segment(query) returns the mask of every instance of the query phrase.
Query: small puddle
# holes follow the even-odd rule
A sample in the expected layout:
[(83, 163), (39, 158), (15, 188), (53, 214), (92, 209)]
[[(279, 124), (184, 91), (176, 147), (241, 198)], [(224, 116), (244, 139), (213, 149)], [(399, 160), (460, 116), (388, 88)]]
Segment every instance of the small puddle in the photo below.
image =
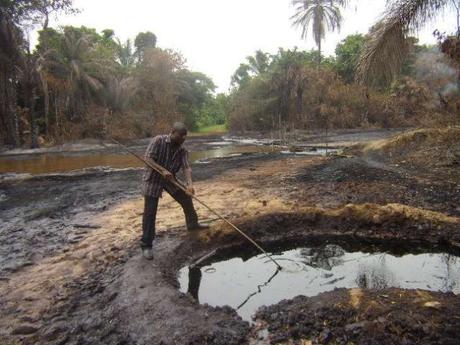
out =
[(318, 155), (326, 156), (327, 155), (336, 155), (342, 152), (343, 151), (342, 149), (332, 148), (327, 148), (329, 149), (323, 148), (317, 148), (313, 149), (308, 149), (301, 151), (293, 151), (285, 150), (279, 151), (283, 154), (307, 155), (313, 156)]
[(280, 271), (276, 270), (273, 263), (262, 255), (254, 256), (244, 261), (241, 257), (235, 257), (193, 269), (184, 266), (179, 272), (180, 292), (189, 293), (201, 303), (217, 306), (229, 305), (234, 308), (243, 319), (250, 321), (253, 314), (260, 306), (274, 304), (284, 299), (290, 299), (299, 295), (312, 296), (338, 288), (374, 288), (378, 289), (393, 287), (460, 293), (460, 257), (445, 253), (431, 253), (409, 254), (399, 256), (377, 251), (373, 252), (346, 250), (341, 245), (330, 244), (316, 247), (303, 247), (284, 251), (273, 256), (284, 269)]

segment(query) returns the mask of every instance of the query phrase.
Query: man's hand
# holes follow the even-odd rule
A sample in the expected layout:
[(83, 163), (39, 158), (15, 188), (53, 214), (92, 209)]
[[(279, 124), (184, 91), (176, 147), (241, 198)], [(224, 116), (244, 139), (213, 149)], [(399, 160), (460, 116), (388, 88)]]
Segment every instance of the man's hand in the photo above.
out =
[(171, 181), (172, 181), (174, 177), (173, 178), (173, 173), (172, 175), (169, 171), (165, 170), (164, 172), (163, 170), (163, 176), (166, 180)]
[(188, 185), (186, 191), (186, 192), (189, 196), (193, 196), (195, 193), (194, 189), (192, 185)]

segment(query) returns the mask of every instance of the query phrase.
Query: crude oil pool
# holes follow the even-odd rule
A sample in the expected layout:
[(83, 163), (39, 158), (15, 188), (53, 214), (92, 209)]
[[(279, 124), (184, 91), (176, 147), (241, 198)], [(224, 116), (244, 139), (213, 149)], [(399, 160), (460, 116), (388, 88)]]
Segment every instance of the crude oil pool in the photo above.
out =
[(179, 272), (180, 292), (191, 294), (199, 303), (220, 306), (228, 305), (235, 309), (244, 320), (251, 321), (251, 317), (260, 306), (274, 304), (284, 299), (290, 299), (299, 295), (312, 296), (338, 288), (371, 288), (380, 289), (390, 287), (460, 293), (460, 257), (447, 253), (405, 253), (391, 254), (386, 251), (377, 249), (365, 250), (356, 250), (336, 244), (329, 244), (321, 246), (301, 247), (271, 253), (273, 257), (284, 268), (278, 271), (275, 265), (263, 254), (243, 259), (238, 255), (195, 268), (183, 267)]

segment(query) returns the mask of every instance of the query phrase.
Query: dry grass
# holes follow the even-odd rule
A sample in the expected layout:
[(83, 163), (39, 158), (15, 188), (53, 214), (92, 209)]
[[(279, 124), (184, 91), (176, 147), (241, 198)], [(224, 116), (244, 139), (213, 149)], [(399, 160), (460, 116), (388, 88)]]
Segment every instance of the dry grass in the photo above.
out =
[(415, 222), (422, 221), (428, 221), (432, 223), (444, 223), (457, 224), (460, 222), (459, 218), (448, 216), (442, 213), (427, 210), (405, 205), (395, 203), (384, 205), (385, 206), (369, 203), (357, 205), (353, 204), (346, 205), (342, 208), (324, 212), (328, 215), (337, 217), (353, 219), (357, 221), (362, 221), (377, 224), (381, 224), (390, 221), (394, 222), (398, 220), (402, 222), (403, 221)]
[(445, 175), (454, 178), (458, 175), (457, 169), (460, 162), (460, 126), (451, 127), (422, 129), (418, 129), (404, 133), (392, 138), (383, 140), (376, 141), (363, 145), (355, 147), (349, 151), (363, 155), (398, 165), (401, 165), (410, 170), (416, 170)]
[[(460, 225), (460, 218), (446, 215), (442, 213), (396, 203), (381, 205), (370, 203), (364, 204), (349, 204), (339, 208), (327, 210), (315, 207), (305, 207), (295, 212), (282, 210), (277, 213), (280, 218), (287, 220), (290, 218), (296, 219), (299, 217), (303, 219), (309, 219), (321, 226), (331, 226), (351, 222), (357, 226), (365, 229), (372, 225), (378, 226), (384, 229), (387, 224), (398, 224), (402, 226), (427, 224), (431, 227), (435, 227), (439, 230), (447, 227)], [(202, 242), (207, 243), (218, 240), (224, 240), (229, 237), (235, 235), (235, 230), (231, 229), (228, 225), (221, 221), (214, 224), (211, 231), (201, 233), (199, 237)], [(270, 215), (262, 214), (256, 217), (250, 216), (240, 217), (236, 223), (239, 227), (243, 224), (242, 228), (245, 232), (249, 226), (259, 224), (262, 228)]]
[(408, 149), (420, 149), (436, 145), (450, 146), (451, 145), (460, 144), (460, 127), (448, 127), (442, 128), (419, 129), (407, 132), (396, 136), (392, 138), (372, 142), (363, 147), (363, 152), (374, 152), (379, 151), (396, 153), (404, 151)]

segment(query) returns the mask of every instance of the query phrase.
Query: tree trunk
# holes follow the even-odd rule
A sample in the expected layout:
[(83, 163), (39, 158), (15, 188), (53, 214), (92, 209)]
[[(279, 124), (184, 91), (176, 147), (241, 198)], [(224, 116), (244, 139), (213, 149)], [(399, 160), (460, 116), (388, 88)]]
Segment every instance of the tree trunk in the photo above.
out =
[(31, 141), (31, 148), (38, 148), (38, 139), (36, 123), (35, 114), (35, 97), (32, 85), (25, 85), (26, 88), (25, 93), (25, 101), (29, 118), (30, 125)]
[(321, 38), (318, 43), (318, 68), (320, 67), (321, 63), (321, 50), (322, 52), (321, 47), (322, 49), (321, 44)]
[(296, 92), (296, 110), (298, 118), (299, 120), (301, 117), (301, 115), (303, 111), (302, 107), (303, 93), (304, 91), (302, 86), (298, 86)]
[(460, 36), (460, 0), (456, 6), (457, 16), (457, 38), (459, 38)]
[(2, 69), (1, 73), (2, 72), (0, 76), (0, 116), (1, 130), (0, 134), (2, 138), (4, 144), (6, 144), (8, 133), (8, 113), (7, 101), (6, 84), (6, 80)]
[(54, 94), (54, 95), (55, 121), (55, 136), (57, 135), (59, 138), (61, 135), (60, 122), (60, 118), (58, 106), (59, 98), (59, 94), (56, 90)]
[(46, 30), (48, 28), (49, 22), (49, 13), (47, 11), (44, 13), (44, 17), (43, 30)]
[(49, 107), (50, 103), (49, 92), (48, 84), (45, 76), (44, 73), (40, 73), (40, 77), (44, 99), (44, 107), (45, 127), (45, 134), (48, 138), (49, 134)]
[(0, 56), (1, 60), (0, 65), (0, 100), (2, 103), (0, 108), (1, 112), (2, 121), (5, 125), (5, 143), (14, 147), (19, 146), (20, 142), (19, 131), (19, 121), (16, 109), (17, 100), (16, 97), (16, 63), (17, 59), (19, 42), (18, 29), (12, 21), (10, 17), (5, 11), (1, 10), (0, 15), (0, 26), (2, 42), (1, 43)]
[(1, 84), (2, 82), (2, 112), (2, 116), (6, 125), (6, 133), (5, 144), (10, 145), (14, 147), (18, 147), (20, 143), (19, 136), (19, 121), (16, 109), (16, 91), (10, 80), (14, 78), (8, 73), (7, 69), (3, 69)]

